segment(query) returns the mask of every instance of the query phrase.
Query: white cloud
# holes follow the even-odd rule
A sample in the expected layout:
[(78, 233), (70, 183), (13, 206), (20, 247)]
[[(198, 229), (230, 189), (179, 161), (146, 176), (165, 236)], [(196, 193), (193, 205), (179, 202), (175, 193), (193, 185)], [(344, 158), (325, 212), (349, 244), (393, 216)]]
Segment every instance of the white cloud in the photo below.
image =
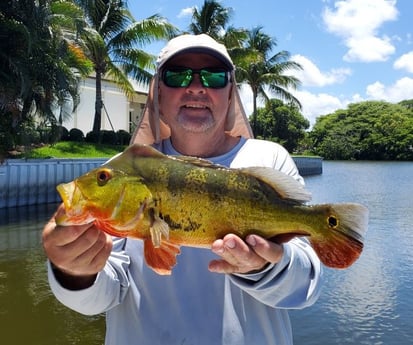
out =
[(380, 82), (376, 82), (367, 86), (366, 93), (371, 99), (382, 100), (395, 103), (404, 100), (408, 99), (412, 99), (413, 82), (412, 78), (405, 77), (398, 80), (392, 85), (386, 86)]
[(343, 104), (342, 100), (336, 97), (326, 93), (320, 93), (316, 94), (305, 91), (299, 91), (294, 93), (295, 97), (299, 99), (302, 105), (302, 113), (310, 122), (311, 126), (314, 125), (316, 118), (322, 115), (330, 114), (339, 109), (342, 109), (346, 107), (346, 104)]
[(378, 34), (378, 29), (387, 21), (393, 21), (397, 19), (398, 13), (396, 6), (396, 0), (343, 0), (334, 2), (334, 10), (326, 6), (323, 12), (322, 17), (328, 31), (338, 36), (343, 38), (345, 44), (349, 50), (344, 56), (344, 60), (353, 62), (354, 61), (368, 62), (375, 61), (386, 61), (390, 55), (394, 53), (395, 49), (390, 40), (387, 36)]
[(179, 13), (177, 16), (178, 18), (182, 18), (191, 17), (193, 13), (194, 7), (186, 7), (188, 8), (183, 8)]
[[(296, 90), (291, 92), (299, 100), (302, 105), (302, 113), (310, 122), (311, 126), (315, 124), (315, 119), (319, 116), (328, 114), (340, 109), (344, 109), (349, 102), (347, 101), (343, 101), (336, 97), (325, 93), (314, 94), (307, 91), (298, 91)], [(251, 115), (253, 111), (253, 105), (252, 92), (249, 86), (245, 84), (243, 84), (240, 89), (240, 96), (247, 116)], [(258, 100), (258, 107), (263, 107), (264, 105), (263, 100)], [(360, 101), (360, 97), (358, 97), (356, 101)]]
[(391, 55), (395, 52), (395, 48), (391, 43), (389, 38), (386, 37), (380, 38), (372, 36), (366, 36), (364, 37), (352, 37), (346, 40), (346, 44), (349, 49), (347, 53), (344, 55), (343, 59), (348, 62), (359, 61), (365, 62), (386, 61), (390, 55)]
[(410, 52), (403, 55), (394, 62), (393, 67), (396, 69), (401, 69), (405, 70), (410, 73), (413, 73), (413, 51)]
[(297, 62), (302, 66), (303, 70), (296, 70), (291, 73), (300, 80), (303, 86), (312, 86), (321, 87), (338, 83), (342, 83), (346, 78), (347, 76), (351, 75), (351, 70), (347, 68), (339, 68), (324, 72), (319, 69), (311, 60), (304, 56), (300, 55), (295, 55), (291, 57), (291, 60)]

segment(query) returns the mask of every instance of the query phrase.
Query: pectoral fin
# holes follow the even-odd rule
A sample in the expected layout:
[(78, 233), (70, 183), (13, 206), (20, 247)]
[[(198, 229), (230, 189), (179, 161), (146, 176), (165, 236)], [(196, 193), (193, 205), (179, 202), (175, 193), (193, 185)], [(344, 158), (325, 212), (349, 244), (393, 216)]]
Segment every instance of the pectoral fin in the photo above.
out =
[(166, 240), (169, 240), (169, 225), (161, 218), (160, 218), (159, 214), (156, 209), (151, 209), (150, 211), (152, 219), (152, 226), (150, 227), (150, 231), (152, 242), (155, 248), (157, 248), (161, 246), (162, 238), (162, 234)]
[(151, 268), (157, 273), (161, 275), (170, 275), (173, 267), (176, 263), (176, 257), (180, 252), (180, 247), (169, 242), (164, 239), (159, 247), (155, 247), (152, 240), (148, 238), (144, 242), (144, 252), (145, 258), (147, 265)]

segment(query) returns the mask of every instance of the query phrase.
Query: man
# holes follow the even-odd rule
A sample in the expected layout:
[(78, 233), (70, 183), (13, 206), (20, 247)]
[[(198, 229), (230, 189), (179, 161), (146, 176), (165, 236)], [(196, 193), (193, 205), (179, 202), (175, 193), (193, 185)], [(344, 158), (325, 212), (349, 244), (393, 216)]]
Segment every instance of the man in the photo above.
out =
[[(107, 324), (106, 345), (147, 344), (226, 344), (292, 344), (292, 335), (287, 309), (307, 307), (315, 302), (320, 290), (321, 265), (311, 247), (299, 238), (282, 244), (270, 242), (256, 235), (250, 235), (244, 240), (230, 233), (212, 244), (211, 251), (184, 247), (171, 276), (159, 276), (144, 264), (142, 241), (128, 239), (112, 238), (92, 225), (60, 227), (52, 219), (45, 227), (43, 234), (44, 247), (49, 260), (49, 281), (53, 292), (62, 303), (81, 313), (88, 314), (106, 313)], [(252, 139), (252, 134), (240, 101), (234, 74), (234, 66), (225, 48), (207, 35), (183, 35), (171, 40), (158, 56), (156, 73), (151, 84), (144, 116), (131, 142), (153, 144), (158, 150), (171, 155), (188, 155), (206, 158), (216, 163), (232, 167), (265, 166), (280, 170), (302, 182), (295, 165), (288, 153), (278, 144)]]

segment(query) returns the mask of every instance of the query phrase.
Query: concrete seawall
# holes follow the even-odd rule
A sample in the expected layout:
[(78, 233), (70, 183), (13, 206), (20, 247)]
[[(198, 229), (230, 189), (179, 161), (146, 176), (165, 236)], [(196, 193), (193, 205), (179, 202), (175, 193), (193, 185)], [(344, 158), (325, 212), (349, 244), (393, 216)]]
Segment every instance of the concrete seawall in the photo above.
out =
[(322, 158), (320, 157), (313, 157), (297, 156), (293, 156), (293, 158), (301, 175), (303, 176), (316, 175), (322, 174)]
[[(59, 202), (60, 198), (56, 190), (56, 185), (63, 182), (67, 182), (104, 163), (107, 159), (46, 159), (44, 160), (32, 159), (25, 160), (21, 159), (14, 159), (12, 160), (6, 160), (0, 167), (0, 208), (16, 207), (21, 206)], [(322, 174), (322, 159), (318, 157), (293, 157), (302, 176), (318, 174)]]

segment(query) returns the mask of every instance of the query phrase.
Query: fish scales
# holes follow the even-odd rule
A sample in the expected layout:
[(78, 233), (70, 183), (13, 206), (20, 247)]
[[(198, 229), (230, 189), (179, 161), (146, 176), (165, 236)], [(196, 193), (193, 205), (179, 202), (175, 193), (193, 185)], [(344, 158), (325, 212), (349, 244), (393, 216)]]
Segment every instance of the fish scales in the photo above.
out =
[[(190, 231), (199, 231), (203, 233), (193, 238), (201, 247), (217, 238), (217, 234), (208, 232), (207, 227), (213, 224), (219, 229), (224, 228), (223, 233), (229, 231), (242, 235), (256, 231), (260, 228), (258, 224), (268, 219), (270, 215), (274, 215), (274, 208), (265, 206), (271, 203), (263, 187), (259, 181), (253, 180), (254, 184), (250, 183), (251, 178), (234, 171), (227, 173), (227, 169), (209, 169), (189, 165), (182, 167), (180, 161), (174, 161), (169, 170), (167, 188), (159, 184), (158, 176), (150, 171), (145, 172), (145, 179), (149, 188), (160, 202), (159, 207), (162, 217), (171, 228), (170, 240), (174, 242), (184, 241), (179, 234), (179, 230)], [(267, 230), (269, 226), (274, 227), (274, 221), (268, 221), (268, 225), (262, 225), (259, 234), (263, 233), (262, 228)], [(245, 222), (245, 213), (248, 213), (249, 222)], [(195, 245), (190, 240), (186, 238), (187, 244)], [(180, 209), (178, 205), (186, 205)], [(147, 168), (152, 165), (146, 164)]]
[(112, 235), (137, 238), (144, 241), (144, 253), (147, 264), (159, 274), (170, 274), (181, 246), (210, 247), (213, 241), (231, 232), (243, 238), (253, 233), (269, 239), (297, 236), (307, 236), (322, 262), (329, 267), (344, 268), (352, 264), (361, 255), (364, 234), (367, 228), (368, 211), (364, 206), (353, 203), (314, 205), (306, 205), (310, 194), (294, 179), (273, 169), (256, 167), (239, 169), (232, 169), (215, 165), (205, 160), (191, 157), (169, 157), (148, 146), (135, 144), (126, 149), (123, 153), (97, 168), (69, 183), (59, 185), (58, 190), (64, 202), (66, 214), (55, 221), (63, 225), (94, 221), (98, 227)]

